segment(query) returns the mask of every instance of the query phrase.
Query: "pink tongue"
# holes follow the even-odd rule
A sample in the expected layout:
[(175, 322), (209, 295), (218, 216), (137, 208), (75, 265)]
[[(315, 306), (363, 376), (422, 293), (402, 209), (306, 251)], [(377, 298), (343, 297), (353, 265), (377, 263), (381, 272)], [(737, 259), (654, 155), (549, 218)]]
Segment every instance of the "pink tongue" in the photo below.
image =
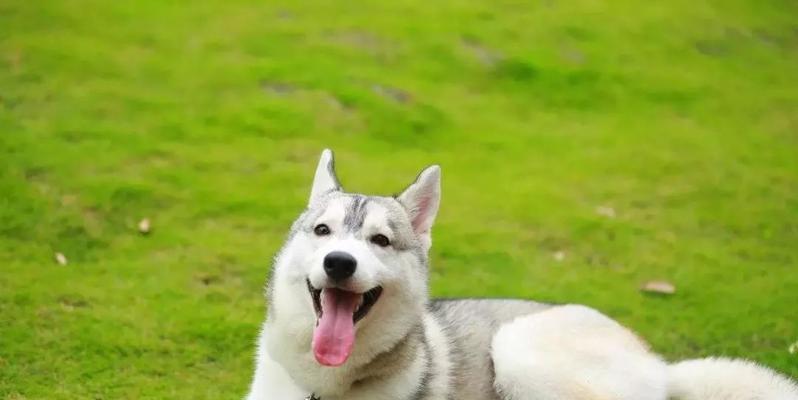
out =
[(362, 295), (336, 289), (324, 289), (321, 294), (322, 315), (314, 331), (312, 346), (316, 360), (321, 364), (327, 366), (340, 366), (349, 358), (354, 342), (354, 325), (353, 316), (361, 296)]

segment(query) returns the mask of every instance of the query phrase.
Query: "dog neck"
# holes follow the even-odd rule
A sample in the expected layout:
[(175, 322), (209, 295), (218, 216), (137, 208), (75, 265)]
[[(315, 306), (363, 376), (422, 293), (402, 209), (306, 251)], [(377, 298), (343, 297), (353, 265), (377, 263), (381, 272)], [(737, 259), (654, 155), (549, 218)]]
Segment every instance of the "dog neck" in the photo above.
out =
[(284, 330), (282, 334), (271, 338), (267, 348), (271, 356), (282, 365), (295, 381), (319, 399), (327, 400), (348, 399), (367, 399), (387, 390), (396, 393), (395, 398), (409, 398), (417, 386), (423, 382), (430, 369), (430, 350), (422, 320), (420, 318), (388, 346), (382, 345), (373, 349), (361, 347), (355, 351), (349, 361), (342, 366), (334, 368), (320, 366), (315, 360), (310, 350), (309, 342), (300, 340), (301, 345), (295, 341), (294, 346), (286, 345), (286, 341), (292, 339), (292, 334)]
[(391, 348), (378, 354), (369, 362), (358, 368), (357, 379), (353, 382), (353, 386), (363, 385), (375, 380), (378, 380), (402, 370), (407, 369), (416, 358), (420, 350), (427, 351), (424, 348), (426, 340), (423, 324), (420, 322), (414, 327)]

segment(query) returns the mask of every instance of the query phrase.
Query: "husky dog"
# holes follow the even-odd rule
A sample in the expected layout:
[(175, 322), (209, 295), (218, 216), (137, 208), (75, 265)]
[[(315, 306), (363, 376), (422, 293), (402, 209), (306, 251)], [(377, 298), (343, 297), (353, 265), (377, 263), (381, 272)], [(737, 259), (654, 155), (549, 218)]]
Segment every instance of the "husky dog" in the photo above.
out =
[(258, 341), (257, 367), (247, 400), (663, 400), (670, 398), (688, 400), (798, 400), (798, 391), (792, 382), (751, 364), (720, 360), (692, 361), (669, 367), (634, 334), (595, 310), (580, 305), (553, 306), (524, 300), (428, 299), (428, 277), (431, 230), (440, 202), (441, 168), (433, 165), (423, 170), (412, 184), (396, 197), (369, 196), (344, 192), (335, 175), (332, 153), (325, 149), (316, 170), (308, 206), (293, 225), (286, 243), (275, 259), (267, 290), (268, 314)]

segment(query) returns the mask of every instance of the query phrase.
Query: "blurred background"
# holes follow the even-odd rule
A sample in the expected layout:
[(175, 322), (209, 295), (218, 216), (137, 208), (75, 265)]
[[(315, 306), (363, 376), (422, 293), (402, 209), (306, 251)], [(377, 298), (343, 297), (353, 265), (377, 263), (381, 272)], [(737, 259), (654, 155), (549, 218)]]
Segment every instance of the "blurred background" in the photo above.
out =
[(349, 2), (8, 0), (0, 1), (0, 399), (236, 399), (245, 394), (252, 370), (253, 344), (265, 311), (262, 291), (272, 258), (308, 197), (313, 170), (322, 147), (335, 149), (340, 180), (349, 191), (392, 194), (409, 184), (424, 165), (442, 164), (444, 192), (432, 253), (432, 293), (441, 296), (509, 296), (594, 306), (634, 329), (670, 360), (714, 354), (747, 357), (798, 378), (798, 3), (787, 0), (659, 1), (598, 0)]

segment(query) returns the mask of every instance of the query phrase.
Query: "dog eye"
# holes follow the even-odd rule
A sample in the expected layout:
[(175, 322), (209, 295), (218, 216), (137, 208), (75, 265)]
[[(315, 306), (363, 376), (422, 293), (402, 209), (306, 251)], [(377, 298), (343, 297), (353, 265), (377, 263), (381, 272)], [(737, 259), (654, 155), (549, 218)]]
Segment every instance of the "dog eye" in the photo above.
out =
[(390, 245), (390, 241), (385, 235), (379, 234), (377, 234), (370, 237), (370, 242), (371, 242), (381, 247), (386, 247)]
[(314, 233), (318, 236), (325, 236), (330, 234), (331, 232), (329, 227), (325, 224), (318, 224), (314, 229)]

